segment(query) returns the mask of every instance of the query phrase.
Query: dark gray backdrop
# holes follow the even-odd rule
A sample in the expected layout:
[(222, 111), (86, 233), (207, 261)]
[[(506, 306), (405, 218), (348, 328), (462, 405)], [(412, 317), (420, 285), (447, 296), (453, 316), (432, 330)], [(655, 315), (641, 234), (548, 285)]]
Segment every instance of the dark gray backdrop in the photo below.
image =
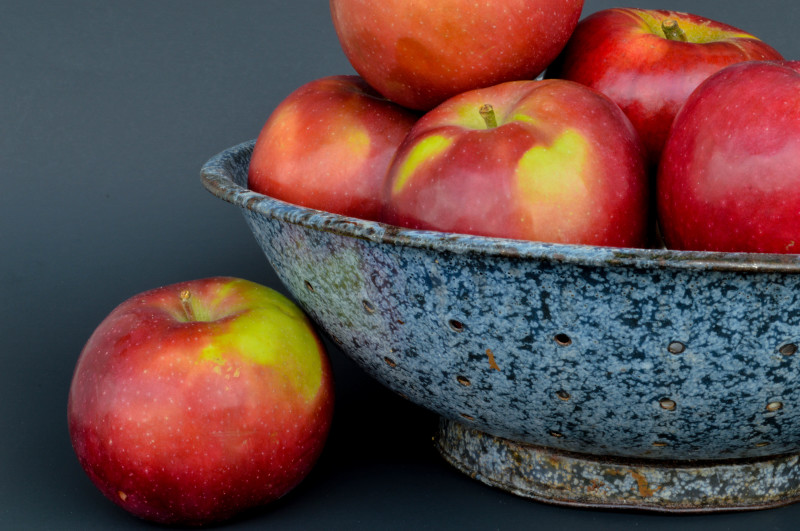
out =
[[(95, 327), (115, 305), (135, 293), (169, 283), (220, 274), (238, 276), (281, 288), (236, 209), (205, 192), (197, 175), (203, 161), (225, 148), (256, 136), (271, 109), (292, 90), (316, 77), (353, 72), (337, 43), (325, 0), (257, 1), (87, 1), (8, 0), (0, 3), (0, 170), (0, 340), (0, 529), (95, 529), (148, 527), (104, 499), (85, 476), (71, 450), (66, 425), (66, 397), (78, 352)], [(229, 524), (236, 529), (307, 529), (458, 528), (483, 529), (685, 529), (690, 530), (797, 529), (800, 505), (754, 513), (675, 517), (561, 508), (524, 500), (473, 481), (448, 467), (433, 450), (431, 440), (436, 418), (379, 387), (330, 344), (337, 382), (338, 398), (335, 424), (321, 461), (304, 483), (279, 503)], [(796, 38), (800, 9), (794, 1), (642, 0), (635, 6), (691, 11), (741, 27), (765, 39), (788, 58), (800, 58), (800, 40)], [(607, 1), (587, 0), (583, 15), (619, 4)]]

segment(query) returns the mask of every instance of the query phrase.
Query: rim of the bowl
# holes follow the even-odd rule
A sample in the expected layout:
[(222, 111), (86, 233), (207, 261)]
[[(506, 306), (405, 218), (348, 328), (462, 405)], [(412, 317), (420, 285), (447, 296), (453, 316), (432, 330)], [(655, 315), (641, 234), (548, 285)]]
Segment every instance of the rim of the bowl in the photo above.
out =
[(373, 221), (368, 221), (294, 205), (250, 190), (234, 181), (235, 170), (248, 163), (256, 140), (249, 140), (224, 150), (208, 160), (201, 168), (201, 181), (204, 187), (216, 197), (245, 209), (283, 221), (309, 228), (380, 243), (436, 250), (440, 252), (467, 253), (531, 260), (549, 261), (589, 266), (623, 266), (650, 269), (691, 269), (758, 273), (763, 272), (800, 273), (800, 254), (739, 253), (628, 248), (548, 243), (408, 229)]

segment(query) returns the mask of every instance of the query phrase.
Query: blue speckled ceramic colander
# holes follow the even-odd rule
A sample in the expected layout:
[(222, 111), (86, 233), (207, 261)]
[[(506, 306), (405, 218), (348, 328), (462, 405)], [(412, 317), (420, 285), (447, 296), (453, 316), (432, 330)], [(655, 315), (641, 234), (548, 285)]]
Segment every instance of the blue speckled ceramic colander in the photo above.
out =
[(253, 141), (231, 148), (211, 159), (202, 169), (202, 183), (214, 195), (239, 207), (268, 260), (297, 301), (342, 350), (382, 384), (442, 417), (437, 446), (448, 462), (482, 481), (528, 497), (557, 503), (674, 511), (701, 511), (761, 508), (790, 502), (800, 497), (800, 351), (800, 261), (797, 256), (666, 251), (552, 244), (403, 229), (294, 206), (248, 190), (245, 185)]

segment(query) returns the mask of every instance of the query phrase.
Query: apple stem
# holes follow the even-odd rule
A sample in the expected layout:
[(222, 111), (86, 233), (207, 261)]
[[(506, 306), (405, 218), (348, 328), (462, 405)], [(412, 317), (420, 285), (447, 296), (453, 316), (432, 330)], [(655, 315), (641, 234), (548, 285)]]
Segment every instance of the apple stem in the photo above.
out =
[(687, 37), (684, 31), (680, 27), (678, 23), (675, 19), (666, 19), (662, 21), (662, 30), (664, 33), (665, 37), (669, 40), (684, 42), (687, 42)]
[(180, 298), (182, 306), (188, 320), (189, 321), (195, 321), (195, 315), (191, 303), (191, 292), (188, 290), (183, 290), (180, 294)]
[(496, 128), (497, 126), (496, 116), (492, 105), (489, 104), (485, 104), (480, 108), (479, 112), (485, 123), (488, 130), (489, 129)]

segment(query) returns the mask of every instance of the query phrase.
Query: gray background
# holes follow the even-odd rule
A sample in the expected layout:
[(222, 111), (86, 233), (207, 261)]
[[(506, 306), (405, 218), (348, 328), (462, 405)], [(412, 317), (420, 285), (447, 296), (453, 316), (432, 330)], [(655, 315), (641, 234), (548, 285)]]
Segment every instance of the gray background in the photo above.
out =
[[(236, 275), (282, 289), (236, 209), (208, 194), (199, 184), (198, 169), (213, 154), (257, 135), (272, 108), (299, 85), (325, 75), (353, 73), (337, 42), (325, 0), (257, 1), (8, 1), (0, 2), (0, 172), (0, 340), (0, 529), (120, 529), (149, 527), (104, 499), (85, 476), (72, 452), (66, 426), (66, 402), (73, 366), (87, 337), (115, 305), (137, 292), (174, 282), (215, 275)], [(380, 529), (387, 528), (554, 529), (685, 529), (689, 530), (798, 529), (800, 504), (761, 512), (681, 517), (562, 508), (528, 501), (480, 484), (453, 470), (437, 456), (430, 441), (437, 419), (378, 386), (329, 344), (337, 382), (338, 401), (335, 423), (321, 461), (303, 484), (278, 503), (227, 524), (235, 529)], [(789, 58), (800, 58), (800, 41), (796, 37), (800, 8), (793, 0), (759, 2), (710, 0), (641, 2), (636, 7), (681, 9), (721, 20), (762, 37)], [(587, 0), (583, 15), (619, 4)]]

